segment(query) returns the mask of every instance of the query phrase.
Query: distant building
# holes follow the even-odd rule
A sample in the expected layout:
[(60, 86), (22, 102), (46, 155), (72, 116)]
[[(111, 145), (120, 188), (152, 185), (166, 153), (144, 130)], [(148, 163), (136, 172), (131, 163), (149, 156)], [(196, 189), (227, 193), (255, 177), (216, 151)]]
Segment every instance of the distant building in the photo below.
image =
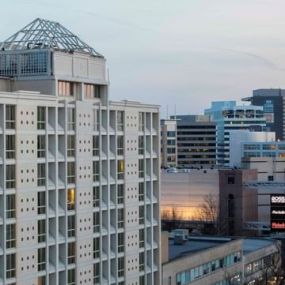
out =
[(161, 165), (163, 168), (172, 167), (177, 167), (177, 123), (175, 119), (162, 119), (161, 122)]
[(272, 153), (265, 150), (258, 153), (256, 153), (254, 149), (262, 149), (261, 146), (263, 144), (275, 144), (275, 132), (261, 132), (246, 130), (229, 130), (229, 167), (241, 167), (242, 159), (243, 157), (247, 157), (266, 156), (272, 155)]
[(221, 232), (226, 235), (253, 235), (270, 234), (270, 217), (271, 213), (270, 204), (270, 194), (285, 194), (285, 181), (258, 181), (258, 174), (256, 169), (235, 169), (233, 170), (219, 170), (219, 211), (220, 215), (219, 222)]
[(178, 157), (177, 161), (179, 167), (187, 168), (192, 167), (200, 167), (202, 166), (206, 168), (214, 166), (216, 163), (216, 124), (210, 120), (210, 116), (200, 115), (179, 115), (170, 117), (177, 119), (177, 147)]
[[(162, 265), (162, 285), (185, 285), (189, 284), (198, 285), (220, 285), (233, 284), (237, 285), (248, 284), (261, 284), (260, 282), (270, 281), (274, 279), (274, 274), (273, 270), (277, 271), (281, 268), (280, 247), (280, 243), (274, 240), (256, 239), (236, 239), (212, 237), (190, 237), (188, 241), (183, 245), (175, 245), (172, 240), (163, 239), (162, 246), (162, 255), (164, 258)], [(167, 236), (168, 233), (163, 232), (162, 236)], [(165, 256), (169, 254), (168, 260)]]
[(232, 130), (246, 129), (254, 131), (262, 131), (266, 128), (266, 123), (265, 118), (263, 112), (263, 107), (258, 106), (246, 105), (236, 105), (236, 101), (222, 101), (218, 102), (212, 102), (211, 107), (205, 110), (205, 114), (210, 116), (212, 121), (216, 122), (217, 128), (217, 164), (221, 166), (229, 166), (230, 162), (229, 135), (229, 131)]
[(253, 91), (252, 97), (242, 99), (245, 101), (250, 101), (252, 105), (262, 106), (264, 111), (264, 115), (266, 119), (266, 125), (271, 129), (269, 130), (276, 133), (276, 140), (285, 140), (285, 125), (284, 127), (285, 119), (285, 89), (258, 89)]

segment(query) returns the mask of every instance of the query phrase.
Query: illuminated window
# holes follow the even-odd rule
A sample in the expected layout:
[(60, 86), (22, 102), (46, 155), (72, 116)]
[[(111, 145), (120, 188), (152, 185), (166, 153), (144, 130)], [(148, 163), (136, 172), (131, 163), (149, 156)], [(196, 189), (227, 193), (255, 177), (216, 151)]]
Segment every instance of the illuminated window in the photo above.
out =
[(73, 96), (74, 94), (74, 84), (72, 82), (64, 81), (58, 81), (58, 95), (61, 96)]
[(75, 208), (75, 190), (73, 187), (72, 189), (68, 189), (67, 194), (67, 206), (68, 210), (74, 210)]
[(117, 165), (117, 170), (118, 172), (117, 171), (118, 175), (118, 179), (124, 179), (124, 160), (118, 160)]

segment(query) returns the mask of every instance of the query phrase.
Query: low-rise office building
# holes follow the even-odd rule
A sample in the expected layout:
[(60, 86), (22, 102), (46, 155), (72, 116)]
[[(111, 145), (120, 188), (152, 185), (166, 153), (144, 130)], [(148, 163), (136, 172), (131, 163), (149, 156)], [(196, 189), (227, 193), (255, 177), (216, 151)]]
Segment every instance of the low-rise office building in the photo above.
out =
[[(166, 249), (169, 255), (167, 261), (166, 256), (162, 265), (162, 285), (184, 285), (188, 284), (199, 285), (252, 284), (259, 284), (265, 281), (265, 279), (270, 280), (279, 269), (281, 265), (280, 252), (280, 243), (272, 240), (258, 239), (237, 239), (210, 237), (191, 237), (184, 245), (175, 245), (173, 240), (167, 241), (167, 245), (162, 243), (162, 254)], [(163, 233), (164, 236), (169, 233)]]

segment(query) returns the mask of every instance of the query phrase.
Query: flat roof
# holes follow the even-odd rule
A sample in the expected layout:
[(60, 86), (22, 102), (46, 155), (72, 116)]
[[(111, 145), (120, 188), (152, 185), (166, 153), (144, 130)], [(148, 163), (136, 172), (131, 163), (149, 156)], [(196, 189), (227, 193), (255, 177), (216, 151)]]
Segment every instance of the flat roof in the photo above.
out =
[(242, 244), (243, 254), (245, 255), (263, 248), (267, 247), (271, 245), (276, 241), (268, 239), (259, 239), (253, 238), (255, 239), (248, 238), (244, 239), (225, 237), (190, 237), (186, 243), (181, 245), (175, 245), (173, 240), (168, 240), (169, 246), (169, 261), (171, 261), (198, 253), (198, 252), (217, 247), (232, 241), (238, 240), (242, 240)]

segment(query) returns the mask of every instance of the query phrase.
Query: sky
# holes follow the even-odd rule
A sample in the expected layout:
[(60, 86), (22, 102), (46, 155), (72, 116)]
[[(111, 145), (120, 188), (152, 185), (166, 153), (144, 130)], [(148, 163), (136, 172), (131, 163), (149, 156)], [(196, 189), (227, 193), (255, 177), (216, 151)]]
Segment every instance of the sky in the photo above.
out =
[(95, 49), (106, 57), (110, 78), (110, 100), (126, 99), (161, 105), (161, 117), (173, 114), (199, 114), (215, 100), (238, 100), (251, 95), (253, 89), (264, 88), (285, 88), (285, 19), (284, 14), (285, 0), (143, 0), (79, 0), (1, 0), (0, 41), (4, 40), (37, 17), (57, 21), (76, 34)]

